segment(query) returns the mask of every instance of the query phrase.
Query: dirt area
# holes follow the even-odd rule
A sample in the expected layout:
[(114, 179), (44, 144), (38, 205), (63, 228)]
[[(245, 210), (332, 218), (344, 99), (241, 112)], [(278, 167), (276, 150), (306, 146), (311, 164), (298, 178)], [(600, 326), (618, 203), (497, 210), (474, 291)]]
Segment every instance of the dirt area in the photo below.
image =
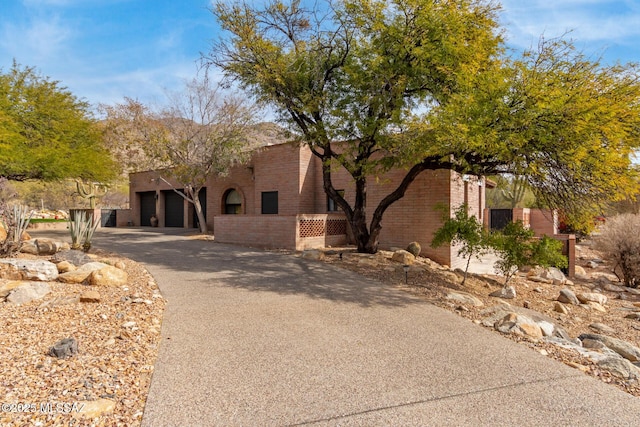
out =
[[(629, 313), (640, 310), (640, 295), (625, 292), (621, 293), (605, 291), (596, 281), (601, 275), (615, 280), (609, 264), (587, 243), (577, 246), (577, 263), (585, 268), (588, 279), (573, 279), (566, 286), (529, 280), (525, 273), (519, 273), (512, 283), (516, 289), (516, 298), (508, 300), (489, 296), (492, 292), (503, 288), (504, 278), (492, 275), (470, 275), (462, 287), (462, 271), (454, 272), (427, 259), (418, 257), (405, 276), (402, 266), (391, 260), (392, 252), (380, 251), (375, 257), (375, 263), (361, 261), (364, 256), (349, 256), (353, 248), (332, 248), (325, 258), (326, 262), (357, 272), (361, 275), (375, 279), (419, 296), (438, 306), (453, 312), (483, 327), (481, 321), (488, 316), (482, 312), (489, 307), (506, 303), (536, 311), (552, 318), (566, 330), (573, 339), (584, 333), (601, 333), (589, 326), (598, 323), (611, 327), (614, 332), (605, 334), (626, 341), (636, 346), (640, 346), (640, 320), (624, 318)], [(509, 338), (582, 371), (605, 382), (610, 383), (633, 395), (640, 397), (640, 384), (636, 381), (617, 378), (574, 350), (562, 348), (552, 344), (518, 335), (508, 333)], [(565, 314), (553, 311), (560, 290), (566, 287), (576, 292), (601, 292), (608, 297), (604, 312), (583, 306), (567, 306), (569, 313)], [(453, 290), (473, 294), (485, 304), (479, 307), (449, 301), (445, 295)], [(587, 267), (588, 262), (594, 259), (599, 260), (596, 268)]]
[[(160, 330), (165, 301), (160, 295), (154, 280), (141, 265), (130, 260), (107, 254), (95, 254), (94, 259), (112, 265), (123, 263), (128, 276), (127, 286), (99, 287), (100, 302), (78, 302), (74, 299), (92, 287), (82, 284), (50, 282), (51, 292), (41, 299), (20, 305), (0, 303), (0, 324), (2, 328), (0, 339), (0, 358), (2, 365), (0, 380), (0, 426), (134, 426), (140, 424), (160, 341)], [(66, 338), (74, 338), (78, 344), (77, 354), (65, 359), (58, 359), (49, 355), (50, 348), (57, 342)], [(104, 415), (94, 419), (86, 416), (88, 413)], [(36, 258), (22, 254), (21, 258)]]

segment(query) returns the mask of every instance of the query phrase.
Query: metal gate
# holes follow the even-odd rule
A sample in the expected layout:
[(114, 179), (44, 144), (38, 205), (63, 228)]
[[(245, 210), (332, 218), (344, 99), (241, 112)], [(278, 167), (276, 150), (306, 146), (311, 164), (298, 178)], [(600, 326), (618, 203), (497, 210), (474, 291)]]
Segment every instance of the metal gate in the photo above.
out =
[(513, 209), (490, 209), (490, 228), (493, 230), (502, 230), (508, 224), (513, 221)]
[(117, 213), (116, 209), (102, 209), (101, 212), (101, 226), (104, 227), (116, 227), (117, 221)]

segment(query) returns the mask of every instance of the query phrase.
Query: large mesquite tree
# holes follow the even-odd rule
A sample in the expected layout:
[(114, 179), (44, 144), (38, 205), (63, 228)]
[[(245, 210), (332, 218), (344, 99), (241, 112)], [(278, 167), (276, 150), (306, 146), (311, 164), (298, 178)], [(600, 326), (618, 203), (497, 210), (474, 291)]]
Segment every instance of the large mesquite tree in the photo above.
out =
[(75, 96), (58, 82), (42, 76), (32, 67), (23, 67), (14, 62), (13, 66), (6, 72), (0, 69), (0, 178), (18, 181), (35, 180), (51, 181), (68, 178), (76, 178), (85, 180), (106, 182), (115, 177), (113, 160), (105, 147), (90, 111), (89, 104)]
[[(219, 1), (212, 10), (225, 32), (203, 59), (210, 65), (220, 67), (226, 77), (274, 109), (322, 161), (324, 190), (344, 211), (360, 252), (377, 252), (382, 216), (389, 206), (403, 197), (409, 186), (423, 170), (448, 169), (475, 175), (511, 173), (525, 178), (531, 189), (552, 203), (560, 201), (576, 208), (593, 204), (626, 190), (630, 154), (638, 144), (640, 90), (633, 67), (602, 67), (574, 52), (570, 46), (561, 42), (542, 43), (538, 51), (525, 53), (520, 60), (506, 56), (497, 21), (498, 6), (491, 0), (341, 0), (311, 3), (274, 1), (265, 4)], [(400, 184), (367, 215), (367, 181), (391, 168), (405, 168), (406, 174)], [(349, 171), (355, 185), (355, 200), (350, 204), (333, 186), (331, 174), (337, 165)]]

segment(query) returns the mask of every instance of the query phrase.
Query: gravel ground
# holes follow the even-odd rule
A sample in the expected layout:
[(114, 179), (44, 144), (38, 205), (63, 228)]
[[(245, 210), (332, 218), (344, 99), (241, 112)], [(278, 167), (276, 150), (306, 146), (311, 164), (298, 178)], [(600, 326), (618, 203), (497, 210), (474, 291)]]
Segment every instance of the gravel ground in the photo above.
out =
[[(141, 265), (130, 260), (98, 253), (96, 260), (111, 264), (123, 261), (129, 280), (124, 287), (100, 287), (101, 301), (96, 303), (65, 303), (65, 299), (79, 295), (90, 287), (80, 284), (50, 283), (52, 291), (42, 299), (21, 305), (0, 303), (0, 323), (2, 330), (0, 341), (1, 374), (0, 379), (0, 426), (135, 426), (140, 424), (160, 339), (160, 330), (165, 301), (159, 293), (154, 280)], [(48, 355), (49, 350), (58, 340), (73, 337), (78, 341), (78, 353), (66, 359), (58, 359)], [(79, 410), (86, 411), (92, 407), (106, 414), (94, 419), (88, 418)]]

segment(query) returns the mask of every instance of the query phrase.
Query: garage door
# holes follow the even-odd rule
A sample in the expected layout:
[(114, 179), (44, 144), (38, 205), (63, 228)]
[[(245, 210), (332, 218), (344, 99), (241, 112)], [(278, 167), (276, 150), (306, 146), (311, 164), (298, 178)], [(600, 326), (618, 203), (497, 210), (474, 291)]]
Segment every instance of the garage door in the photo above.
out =
[(150, 219), (153, 214), (154, 216), (156, 212), (155, 191), (149, 192), (143, 192), (139, 193), (140, 205), (140, 226), (151, 226)]
[(163, 191), (165, 203), (165, 227), (184, 227), (184, 199), (172, 189), (167, 191)]

